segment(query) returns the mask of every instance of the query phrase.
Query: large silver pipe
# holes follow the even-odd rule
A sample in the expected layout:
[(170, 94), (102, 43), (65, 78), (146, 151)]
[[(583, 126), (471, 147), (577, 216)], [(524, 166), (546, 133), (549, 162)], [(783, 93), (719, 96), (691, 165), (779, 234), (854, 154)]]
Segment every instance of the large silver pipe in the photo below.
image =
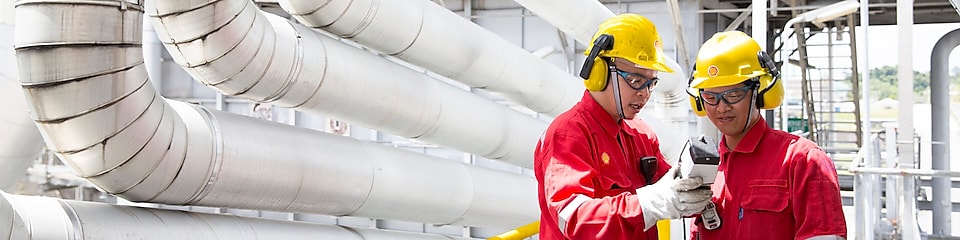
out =
[[(660, 73), (661, 80), (653, 97), (656, 110), (650, 115), (644, 114), (641, 118), (653, 128), (660, 140), (660, 148), (665, 157), (674, 161), (678, 159), (688, 132), (688, 115), (689, 111), (687, 100), (686, 88), (687, 76), (683, 68), (673, 59), (665, 56), (667, 64), (675, 73)], [(562, 4), (547, 0), (514, 0), (563, 32), (569, 34), (582, 44), (589, 45), (600, 23), (615, 15), (610, 9), (594, 0), (582, 0), (566, 1)]]
[(0, 75), (0, 101), (6, 106), (0, 114), (0, 128), (3, 132), (0, 136), (0, 189), (10, 191), (18, 181), (25, 177), (26, 170), (32, 161), (36, 159), (41, 152), (43, 145), (43, 141), (27, 110), (27, 105), (17, 80), (8, 78), (4, 75)]
[(142, 46), (144, 57), (144, 64), (154, 87), (158, 92), (163, 93), (162, 79), (164, 79), (163, 74), (163, 59), (162, 52), (164, 51), (162, 43), (159, 40), (151, 22), (147, 19), (144, 19), (143, 23)]
[[(949, 55), (960, 43), (960, 28), (946, 34), (938, 40), (933, 49), (931, 55), (930, 89), (931, 105), (931, 157), (933, 170), (951, 170), (950, 159), (950, 129), (949, 118), (951, 110), (949, 96)], [(934, 177), (932, 189), (933, 195), (933, 234), (941, 236), (951, 236), (951, 211), (951, 181), (949, 177)]]
[[(547, 123), (497, 103), (442, 82), (403, 66), (326, 36), (315, 30), (260, 11), (250, 1), (236, 0), (215, 1), (148, 1), (147, 9), (154, 22), (158, 34), (173, 58), (198, 80), (226, 94), (327, 116), (398, 135), (444, 146), (524, 167), (532, 168), (533, 148)], [(484, 53), (496, 54), (497, 50), (489, 50)], [(400, 13), (404, 12), (395, 9), (387, 12)]]
[(179, 211), (111, 205), (102, 203), (66, 200), (46, 197), (13, 195), (0, 192), (0, 227), (0, 238), (5, 239), (30, 240), (57, 240), (92, 239), (115, 240), (128, 239), (156, 240), (175, 239), (195, 239), (199, 240), (214, 239), (301, 239), (305, 238), (320, 239), (375, 240), (398, 239), (431, 239), (436, 240), (469, 239), (442, 235), (392, 231), (375, 229), (346, 227), (333, 225), (241, 217), (229, 215)]
[(555, 116), (568, 109), (580, 99), (583, 89), (580, 79), (542, 60), (491, 32), (450, 11), (428, 0), (403, 1), (347, 0), (314, 1), (310, 0), (280, 0), (280, 6), (304, 25), (321, 29), (352, 40), (386, 54), (392, 55), (470, 86), (498, 93), (506, 98), (540, 113)]
[(23, 87), (35, 119), (49, 147), (81, 176), (86, 178), (104, 191), (133, 201), (337, 215), (345, 215), (441, 224), (509, 228), (533, 222), (538, 215), (534, 196), (530, 192), (537, 183), (530, 177), (483, 168), (372, 143), (216, 111), (185, 103), (163, 99), (148, 82), (140, 46), (142, 7), (125, 1), (44, 1), (18, 1), (16, 47)]
[[(16, 60), (13, 47), (13, 38), (0, 38), (0, 101), (5, 107), (0, 114), (0, 128), (3, 132), (0, 136), (0, 189), (7, 191), (12, 191), (15, 184), (26, 176), (26, 170), (42, 151), (43, 141), (36, 126), (31, 119), (27, 109), (27, 105), (21, 88), (17, 80), (18, 72), (16, 68)], [(0, 24), (0, 36), (13, 36), (14, 28), (11, 26)]]

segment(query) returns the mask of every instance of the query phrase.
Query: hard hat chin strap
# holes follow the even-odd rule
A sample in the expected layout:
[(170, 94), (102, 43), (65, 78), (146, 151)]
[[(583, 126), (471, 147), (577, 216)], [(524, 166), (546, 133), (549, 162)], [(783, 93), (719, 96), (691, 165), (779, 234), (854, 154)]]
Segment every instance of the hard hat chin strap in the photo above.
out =
[(608, 79), (608, 84), (612, 86), (614, 91), (615, 101), (615, 106), (619, 115), (619, 119), (616, 119), (618, 123), (625, 118), (624, 111), (623, 113), (622, 106), (621, 95), (619, 87), (619, 82), (617, 78), (617, 74), (613, 59), (608, 64), (609, 71), (608, 76), (610, 76)]
[(758, 92), (754, 91), (751, 97), (750, 106), (748, 109), (748, 117), (746, 121), (741, 132), (742, 133), (746, 132), (748, 127), (749, 126), (752, 119), (752, 114), (755, 102), (756, 102), (757, 97), (757, 93)]

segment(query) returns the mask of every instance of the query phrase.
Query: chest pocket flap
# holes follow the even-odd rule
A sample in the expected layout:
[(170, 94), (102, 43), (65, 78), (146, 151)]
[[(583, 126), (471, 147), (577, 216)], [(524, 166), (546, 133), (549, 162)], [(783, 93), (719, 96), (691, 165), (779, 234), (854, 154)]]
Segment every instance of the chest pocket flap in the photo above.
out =
[(742, 208), (749, 210), (753, 210), (777, 212), (782, 212), (788, 205), (789, 199), (787, 181), (783, 179), (757, 179), (749, 182), (747, 191), (742, 202)]

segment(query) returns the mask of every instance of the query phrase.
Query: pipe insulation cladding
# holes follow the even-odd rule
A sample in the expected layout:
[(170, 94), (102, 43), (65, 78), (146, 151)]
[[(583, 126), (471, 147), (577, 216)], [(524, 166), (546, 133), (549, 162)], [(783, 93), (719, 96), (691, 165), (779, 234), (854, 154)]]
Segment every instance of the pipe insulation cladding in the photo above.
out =
[[(133, 201), (289, 212), (298, 212), (389, 219), (438, 224), (509, 228), (529, 223), (539, 217), (533, 192), (537, 182), (528, 176), (492, 170), (373, 143), (207, 109), (196, 105), (164, 99), (149, 83), (141, 49), (142, 6), (126, 1), (43, 0), (16, 2), (17, 23), (15, 45), (22, 84), (34, 118), (47, 145), (68, 165), (103, 191)], [(191, 22), (199, 27), (209, 22)]]
[(161, 41), (176, 62), (200, 82), (224, 94), (326, 116), (370, 128), (447, 147), (523, 167), (532, 168), (533, 151), (538, 138), (547, 127), (547, 123), (475, 94), (442, 82), (427, 75), (328, 36), (321, 32), (261, 11), (251, 1), (237, 0), (214, 1), (148, 1), (146, 7)]
[(87, 239), (120, 240), (124, 239), (159, 240), (173, 239), (190, 240), (227, 239), (231, 240), (260, 239), (299, 239), (305, 236), (318, 239), (373, 240), (397, 239), (408, 240), (419, 239), (438, 240), (471, 239), (432, 234), (411, 233), (376, 229), (348, 227), (324, 224), (241, 217), (231, 215), (177, 211), (126, 206), (117, 206), (101, 203), (66, 200), (46, 197), (14, 195), (0, 192), (0, 226), (11, 226), (0, 228), (0, 239), (34, 240), (62, 240)]

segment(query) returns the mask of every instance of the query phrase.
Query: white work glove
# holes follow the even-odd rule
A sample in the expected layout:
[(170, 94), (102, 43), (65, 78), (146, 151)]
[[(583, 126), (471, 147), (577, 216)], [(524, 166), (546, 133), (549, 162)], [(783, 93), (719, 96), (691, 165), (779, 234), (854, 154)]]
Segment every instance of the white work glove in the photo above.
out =
[(709, 189), (697, 189), (702, 183), (701, 177), (695, 177), (683, 179), (678, 179), (678, 167), (674, 166), (668, 171), (666, 175), (657, 182), (653, 184), (637, 189), (636, 193), (639, 203), (642, 210), (645, 223), (644, 230), (648, 229), (657, 223), (657, 221), (664, 219), (678, 219), (685, 216), (689, 216), (701, 212), (710, 201), (712, 193)]

